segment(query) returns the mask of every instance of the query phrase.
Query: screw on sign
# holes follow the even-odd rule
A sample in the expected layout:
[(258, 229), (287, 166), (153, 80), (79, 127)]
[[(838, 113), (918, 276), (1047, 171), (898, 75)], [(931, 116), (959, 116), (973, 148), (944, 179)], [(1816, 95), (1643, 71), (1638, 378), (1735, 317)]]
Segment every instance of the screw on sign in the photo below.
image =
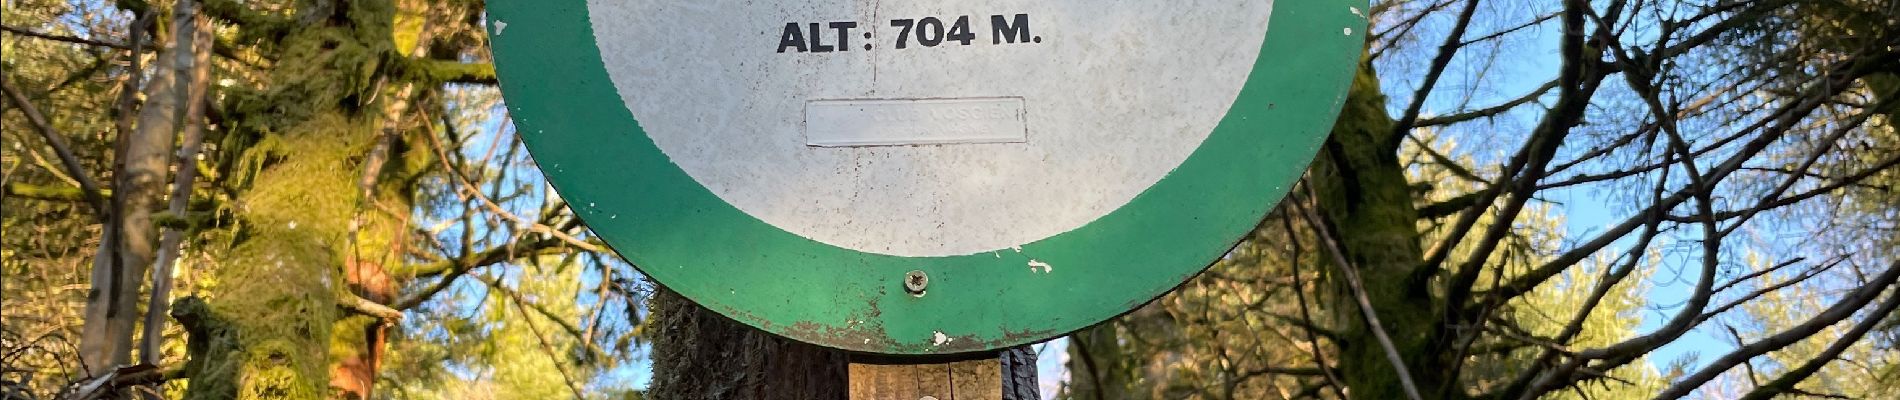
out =
[(603, 240), (657, 282), (736, 320), (791, 339), (856, 352), (899, 356), (988, 352), (1052, 338), (1119, 315), (1175, 287), (1222, 255), (1282, 197), (1313, 157), (1337, 114), (1363, 45), (1365, 0), (1130, 0), (1111, 3), (1047, 0), (710, 2), (491, 0), (487, 16), (501, 85), (522, 138), (552, 183)]
[(920, 271), (911, 271), (905, 275), (905, 279), (904, 284), (906, 291), (914, 296), (920, 297), (924, 295), (926, 291), (928, 283), (928, 278), (927, 273)]

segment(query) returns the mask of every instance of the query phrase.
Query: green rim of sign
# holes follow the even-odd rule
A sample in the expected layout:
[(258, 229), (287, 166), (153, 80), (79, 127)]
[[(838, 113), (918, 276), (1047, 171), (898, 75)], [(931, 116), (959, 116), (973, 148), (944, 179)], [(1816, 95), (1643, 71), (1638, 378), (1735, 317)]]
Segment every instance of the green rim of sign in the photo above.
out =
[[(627, 109), (603, 65), (584, 1), (491, 0), (488, 4), (491, 38), (502, 89), (521, 137), (552, 183), (600, 238), (654, 280), (704, 306), (746, 324), (801, 341), (852, 351), (889, 354), (939, 354), (983, 351), (1032, 343), (1077, 330), (1137, 308), (1195, 275), (1226, 252), (1272, 208), (1309, 164), (1335, 119), (1360, 56), (1364, 37), (1363, 0), (1276, 1), (1261, 54), (1235, 102), (1216, 128), (1184, 163), (1124, 206), (1077, 229), (1012, 249), (949, 257), (906, 257), (867, 253), (818, 242), (767, 224), (723, 201), (663, 155)], [(926, 272), (929, 282), (924, 297), (907, 293), (903, 278), (912, 270)]]

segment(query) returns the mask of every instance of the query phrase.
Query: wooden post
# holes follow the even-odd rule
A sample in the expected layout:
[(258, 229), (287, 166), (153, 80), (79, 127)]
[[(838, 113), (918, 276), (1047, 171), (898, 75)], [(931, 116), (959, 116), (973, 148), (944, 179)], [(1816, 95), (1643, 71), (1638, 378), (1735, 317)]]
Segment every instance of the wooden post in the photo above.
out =
[(995, 353), (974, 355), (967, 358), (913, 358), (867, 355), (854, 355), (849, 361), (847, 375), (850, 400), (1040, 400), (1040, 392), (1036, 369), (1037, 352), (1032, 346), (1020, 346)]
[(848, 366), (849, 399), (857, 400), (1003, 400), (1002, 362), (993, 355), (986, 358), (931, 364), (885, 364), (861, 363), (854, 359)]

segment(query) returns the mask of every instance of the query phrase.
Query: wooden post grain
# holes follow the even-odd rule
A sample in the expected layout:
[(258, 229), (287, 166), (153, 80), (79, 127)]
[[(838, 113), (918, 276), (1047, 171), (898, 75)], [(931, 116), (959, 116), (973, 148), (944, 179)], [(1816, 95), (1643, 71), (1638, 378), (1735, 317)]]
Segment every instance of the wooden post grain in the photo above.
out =
[(1003, 398), (1003, 386), (1000, 361), (994, 357), (944, 363), (926, 364), (874, 364), (853, 362), (848, 366), (849, 399), (856, 400), (999, 400)]

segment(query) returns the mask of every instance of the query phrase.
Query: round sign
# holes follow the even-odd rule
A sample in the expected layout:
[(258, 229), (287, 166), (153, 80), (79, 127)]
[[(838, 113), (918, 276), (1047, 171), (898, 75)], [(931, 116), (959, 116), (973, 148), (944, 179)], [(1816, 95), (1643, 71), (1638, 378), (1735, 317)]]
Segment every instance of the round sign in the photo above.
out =
[(1141, 305), (1203, 270), (1257, 223), (1306, 167), (1337, 115), (1364, 41), (1363, 1), (1131, 0), (1110, 3), (1042, 0), (706, 2), (490, 0), (489, 27), (501, 85), (522, 138), (550, 181), (601, 239), (659, 283), (733, 319), (805, 342), (856, 351), (893, 354), (955, 353), (1015, 346), (1078, 330)]

